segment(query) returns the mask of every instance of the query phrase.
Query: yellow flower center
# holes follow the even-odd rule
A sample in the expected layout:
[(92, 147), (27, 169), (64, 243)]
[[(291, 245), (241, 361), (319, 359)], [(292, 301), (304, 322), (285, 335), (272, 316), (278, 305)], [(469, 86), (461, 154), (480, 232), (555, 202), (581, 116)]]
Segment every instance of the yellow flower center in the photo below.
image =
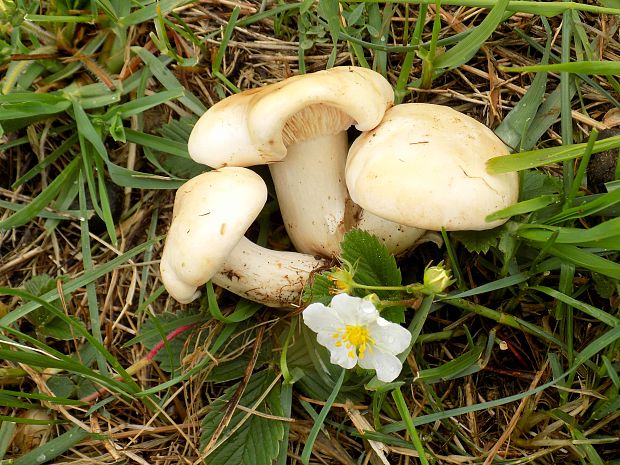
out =
[(347, 357), (354, 358), (357, 350), (359, 353), (359, 358), (363, 359), (367, 350), (372, 353), (372, 344), (374, 344), (374, 340), (370, 336), (367, 328), (363, 326), (353, 325), (346, 325), (346, 328), (338, 328), (336, 333), (333, 334), (333, 338), (337, 340), (336, 347), (341, 347), (344, 345), (349, 351)]

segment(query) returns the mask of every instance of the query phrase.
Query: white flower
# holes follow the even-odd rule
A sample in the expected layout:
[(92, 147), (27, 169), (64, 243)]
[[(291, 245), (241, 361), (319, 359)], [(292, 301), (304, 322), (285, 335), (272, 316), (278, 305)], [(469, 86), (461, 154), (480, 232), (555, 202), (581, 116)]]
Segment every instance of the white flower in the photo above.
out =
[(331, 362), (348, 369), (353, 368), (357, 363), (362, 369), (375, 369), (379, 381), (390, 382), (397, 378), (401, 371), (403, 365), (396, 356), (408, 348), (412, 336), (408, 330), (379, 316), (379, 312), (373, 304), (366, 300), (346, 294), (339, 294), (334, 296), (329, 307), (319, 303), (310, 304), (303, 312), (304, 323), (317, 334), (317, 341), (329, 350)]

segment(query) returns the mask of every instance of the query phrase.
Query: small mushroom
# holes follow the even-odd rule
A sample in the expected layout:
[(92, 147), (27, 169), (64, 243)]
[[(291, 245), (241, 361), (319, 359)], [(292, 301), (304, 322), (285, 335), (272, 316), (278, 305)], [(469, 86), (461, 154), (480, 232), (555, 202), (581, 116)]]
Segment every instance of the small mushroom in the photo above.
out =
[(174, 205), (173, 218), (166, 240), (160, 266), (162, 280), (170, 295), (183, 304), (190, 302), (199, 296), (197, 288), (213, 278), (214, 282), (241, 296), (274, 307), (289, 306), (299, 301), (304, 286), (313, 271), (325, 265), (323, 261), (299, 253), (271, 251), (258, 246), (244, 238), (244, 234), (260, 212), (266, 201), (267, 195), (266, 185), (260, 176), (247, 168), (227, 167), (201, 174), (184, 184), (177, 192)]
[(393, 104), (393, 89), (379, 73), (360, 67), (337, 67), (325, 71), (292, 77), (281, 82), (231, 96), (214, 105), (199, 120), (190, 136), (189, 151), (193, 159), (212, 167), (269, 164), (285, 225), (295, 247), (300, 252), (333, 256), (339, 254), (339, 244), (345, 231), (354, 225), (354, 209), (348, 208), (349, 200), (343, 174), (346, 152), (346, 129), (354, 124), (360, 131), (368, 131), (380, 122), (386, 109)]
[(488, 159), (510, 153), (508, 149), (492, 131), (477, 121), (448, 107), (429, 104), (402, 104), (388, 110), (379, 126), (359, 137), (351, 146), (346, 167), (346, 183), (353, 201), (378, 216), (405, 225), (432, 230), (485, 230), (501, 225), (505, 220), (486, 222), (484, 217), (516, 202), (518, 197), (518, 178), (516, 173), (490, 175), (484, 166)]

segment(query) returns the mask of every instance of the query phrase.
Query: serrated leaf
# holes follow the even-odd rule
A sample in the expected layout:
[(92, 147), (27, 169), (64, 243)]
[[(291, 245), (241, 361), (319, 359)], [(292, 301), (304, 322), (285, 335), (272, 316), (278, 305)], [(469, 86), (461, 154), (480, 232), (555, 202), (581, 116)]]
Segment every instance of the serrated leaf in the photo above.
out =
[(536, 170), (528, 170), (523, 173), (521, 187), (520, 201), (523, 201), (531, 199), (544, 195), (552, 195), (561, 192), (562, 187), (560, 178), (552, 176)]
[(617, 290), (618, 286), (618, 281), (597, 273), (592, 273), (592, 278), (594, 285), (596, 291), (599, 296), (606, 299), (611, 298)]
[(381, 311), (381, 317), (391, 322), (401, 324), (405, 322), (405, 310), (406, 310), (404, 306), (391, 306)]
[[(65, 321), (59, 318), (53, 317), (49, 322), (44, 325), (39, 326), (37, 329), (37, 334), (41, 336), (48, 337), (58, 340), (72, 340), (75, 336), (71, 329), (70, 325)], [(79, 324), (81, 323), (75, 316), (67, 316)], [(38, 312), (36, 311), (32, 313)]]
[(31, 294), (39, 296), (46, 292), (50, 291), (56, 287), (55, 280), (45, 273), (40, 275), (36, 275), (24, 283), (23, 287)]
[[(204, 462), (210, 465), (271, 465), (278, 454), (280, 443), (284, 434), (284, 426), (282, 421), (266, 418), (237, 409), (233, 415), (227, 427), (220, 438), (225, 440), (208, 455)], [(202, 423), (201, 450), (206, 446), (222, 419), (228, 404), (238, 386), (234, 385), (212, 404), (212, 410), (207, 414)], [(275, 374), (270, 370), (265, 370), (251, 377), (238, 404), (248, 408), (253, 408), (274, 380)], [(282, 415), (282, 408), (280, 403), (279, 386), (276, 386), (255, 410), (272, 415)]]
[[(56, 280), (46, 274), (42, 274), (34, 276), (23, 284), (24, 289), (31, 294), (36, 296), (40, 296), (52, 290), (56, 289)], [(44, 327), (55, 319), (54, 315), (44, 308), (40, 308), (30, 313), (27, 317), (28, 321), (38, 330)], [(56, 300), (50, 303), (55, 306), (60, 300)]]
[(394, 257), (389, 251), (385, 245), (380, 242), (378, 238), (365, 231), (357, 229), (354, 229), (345, 234), (341, 245), (342, 253), (342, 259), (356, 266), (354, 278), (356, 282), (367, 285), (397, 286), (401, 285), (402, 277)]
[(328, 306), (331, 301), (335, 288), (332, 282), (328, 278), (329, 272), (325, 272), (314, 276), (311, 284), (307, 285), (304, 289), (304, 293), (303, 298), (304, 302), (318, 302)]
[(48, 379), (46, 384), (56, 397), (68, 398), (72, 397), (75, 393), (77, 389), (76, 385), (71, 378), (65, 375), (54, 375)]
[(500, 227), (488, 230), (480, 231), (459, 231), (451, 233), (452, 237), (453, 237), (462, 243), (469, 252), (478, 253), (487, 253), (491, 247), (497, 247), (500, 238), (504, 230), (504, 226), (500, 226)]

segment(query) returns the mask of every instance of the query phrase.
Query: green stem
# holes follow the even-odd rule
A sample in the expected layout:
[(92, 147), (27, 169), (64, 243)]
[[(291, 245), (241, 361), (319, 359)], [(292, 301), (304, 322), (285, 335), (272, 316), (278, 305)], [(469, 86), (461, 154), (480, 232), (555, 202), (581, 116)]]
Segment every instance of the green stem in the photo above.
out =
[(361, 284), (354, 281), (352, 281), (350, 285), (354, 288), (369, 290), (388, 291), (403, 291), (411, 294), (415, 292), (422, 292), (424, 288), (424, 285), (419, 283), (403, 286), (374, 286)]
[(541, 338), (561, 348), (565, 348), (565, 344), (547, 332), (542, 328), (512, 315), (497, 311), (463, 299), (455, 298), (457, 299), (447, 299), (443, 302), (445, 303), (482, 316), (490, 319), (500, 324), (514, 328)]
[(410, 413), (403, 395), (398, 386), (397, 388), (392, 391), (392, 396), (395, 401), (398, 410), (411, 437), (412, 442), (419, 455), (419, 460), (422, 465), (429, 465), (424, 448), (421, 441), (414, 424)]

